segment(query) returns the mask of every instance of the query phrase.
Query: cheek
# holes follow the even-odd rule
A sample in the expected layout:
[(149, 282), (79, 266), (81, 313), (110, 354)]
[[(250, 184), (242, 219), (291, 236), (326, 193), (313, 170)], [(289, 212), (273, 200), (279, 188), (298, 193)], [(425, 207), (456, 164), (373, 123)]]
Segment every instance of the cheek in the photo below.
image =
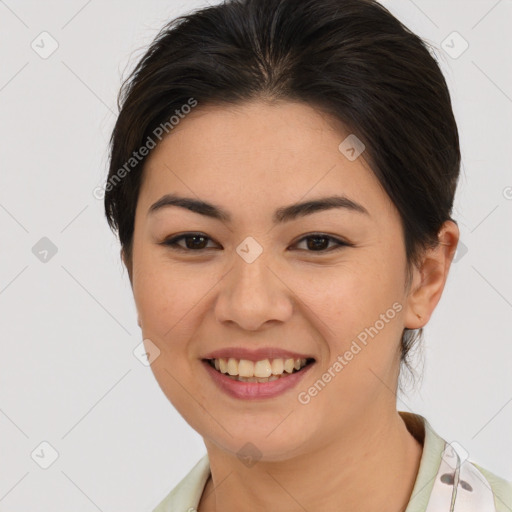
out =
[(212, 286), (202, 277), (202, 273), (195, 270), (184, 271), (184, 266), (172, 265), (168, 262), (163, 263), (156, 258), (140, 259), (138, 263), (137, 272), (134, 278), (133, 292), (141, 323), (143, 339), (150, 339), (160, 352), (158, 356), (151, 364), (151, 369), (158, 384), (168, 399), (192, 426), (200, 413), (194, 408), (194, 401), (190, 399), (190, 392), (198, 387), (194, 380), (197, 370), (189, 353), (191, 347), (190, 342), (197, 330), (197, 312), (201, 305), (201, 300)]
[(308, 305), (323, 322), (332, 336), (342, 332), (353, 335), (365, 327), (374, 323), (396, 302), (403, 302), (403, 280), (393, 268), (380, 265), (371, 260), (366, 262), (361, 259), (357, 265), (341, 265), (335, 268), (308, 271), (307, 283), (302, 275), (296, 275), (294, 285), (290, 287), (298, 291), (299, 298)]
[(154, 363), (160, 365), (164, 359), (166, 365), (179, 367), (176, 360), (183, 357), (185, 346), (185, 330), (189, 319), (193, 317), (193, 306), (199, 302), (197, 296), (203, 284), (195, 276), (188, 273), (184, 273), (182, 268), (160, 261), (157, 257), (146, 255), (137, 260), (135, 268), (133, 283), (133, 290), (134, 298), (141, 323), (141, 327), (143, 336), (150, 339), (166, 357), (161, 357)]
[(202, 272), (197, 266), (178, 264), (167, 259), (157, 251), (146, 251), (136, 260), (133, 287), (134, 297), (143, 327), (161, 340), (166, 339), (173, 336), (174, 326), (178, 326), (181, 318), (186, 323), (186, 316), (208, 291), (211, 286), (208, 282), (208, 272)]
[[(336, 269), (320, 278), (320, 272), (314, 286), (310, 283), (301, 297), (314, 314), (309, 313), (309, 317), (320, 337), (319, 344), (326, 346), (326, 359), (320, 362), (319, 374), (308, 384), (316, 389), (306, 387), (302, 390), (313, 395), (312, 406), (329, 412), (328, 423), (334, 426), (351, 415), (358, 417), (380, 392), (388, 393), (394, 386), (393, 381), (398, 364), (397, 353), (403, 326), (402, 314), (403, 308), (403, 282), (399, 276), (370, 260), (366, 264), (361, 258), (357, 266)], [(329, 383), (324, 387), (316, 384), (319, 378)]]
[(403, 277), (394, 267), (377, 258), (360, 258), (357, 265), (343, 266), (329, 270), (318, 271), (316, 277), (308, 282), (307, 286), (297, 277), (296, 289), (301, 290), (300, 298), (307, 305), (304, 314), (310, 309), (314, 314), (309, 316), (320, 336), (320, 344), (323, 339), (327, 350), (326, 360), (321, 362), (323, 367), (330, 367), (341, 355), (342, 359), (344, 378), (338, 380), (352, 383), (349, 387), (353, 389), (359, 388), (362, 380), (368, 386), (369, 369), (387, 380), (387, 375), (394, 366), (403, 326), (402, 312), (404, 308)]

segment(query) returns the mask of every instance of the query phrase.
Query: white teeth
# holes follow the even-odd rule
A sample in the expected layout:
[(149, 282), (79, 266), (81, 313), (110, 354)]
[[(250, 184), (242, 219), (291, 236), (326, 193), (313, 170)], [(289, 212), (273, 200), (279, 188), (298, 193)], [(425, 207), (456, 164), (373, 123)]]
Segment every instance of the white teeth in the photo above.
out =
[(259, 378), (265, 378), (269, 377), (272, 373), (270, 362), (268, 359), (264, 359), (266, 360), (257, 361), (254, 365), (254, 375)]
[(253, 377), (253, 375), (260, 376), (255, 373), (254, 368), (254, 364), (252, 361), (241, 359), (238, 365), (238, 375), (242, 377)]
[(274, 359), (271, 366), (272, 368), (272, 374), (275, 375), (279, 375), (283, 373), (284, 367), (284, 363), (282, 359)]
[(227, 366), (227, 368), (229, 375), (238, 375), (238, 361), (233, 358), (229, 358)]
[(294, 360), (292, 359), (286, 359), (284, 362), (284, 371), (286, 371), (288, 373), (292, 373), (294, 368)]
[(249, 360), (244, 359), (238, 360), (234, 358), (220, 358), (213, 360), (213, 364), (217, 370), (224, 374), (227, 374), (239, 380), (250, 382), (267, 382), (275, 380), (286, 374), (290, 374), (299, 370), (306, 365), (306, 358), (296, 359), (291, 358), (285, 359), (272, 359), (274, 360), (265, 359), (254, 362)]

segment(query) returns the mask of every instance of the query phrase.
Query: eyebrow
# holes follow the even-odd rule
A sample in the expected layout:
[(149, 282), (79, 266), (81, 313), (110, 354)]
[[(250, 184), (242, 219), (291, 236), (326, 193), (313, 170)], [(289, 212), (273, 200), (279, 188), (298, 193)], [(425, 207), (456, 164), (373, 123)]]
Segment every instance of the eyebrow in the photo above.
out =
[[(274, 212), (273, 219), (274, 224), (287, 222), (318, 212), (338, 208), (342, 208), (362, 214), (369, 215), (368, 211), (360, 204), (342, 195), (334, 195), (305, 202), (293, 204), (288, 206), (279, 208)], [(230, 213), (218, 206), (204, 201), (188, 197), (184, 197), (173, 194), (166, 194), (149, 207), (148, 215), (164, 208), (173, 206), (183, 208), (198, 214), (225, 222), (231, 222), (232, 218)]]

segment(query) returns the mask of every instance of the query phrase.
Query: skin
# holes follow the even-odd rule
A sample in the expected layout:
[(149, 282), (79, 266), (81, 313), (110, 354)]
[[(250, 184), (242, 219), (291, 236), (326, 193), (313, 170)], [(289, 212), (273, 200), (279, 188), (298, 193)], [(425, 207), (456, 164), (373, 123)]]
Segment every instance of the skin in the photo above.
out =
[[(442, 294), (460, 232), (451, 220), (445, 223), (439, 233), (439, 246), (425, 252), (407, 287), (405, 244), (398, 212), (362, 156), (351, 162), (337, 148), (349, 133), (338, 121), (302, 103), (258, 101), (235, 106), (198, 106), (148, 155), (136, 210), (132, 261), (122, 255), (129, 273), (143, 336), (158, 347), (161, 355), (150, 366), (163, 392), (184, 418), (204, 439), (212, 473), (199, 504), (199, 512), (338, 510), (348, 512), (404, 510), (410, 498), (423, 448), (410, 434), (396, 408), (400, 340), (404, 327), (415, 329), (426, 325)], [(315, 365), (296, 387), (273, 399), (245, 401), (221, 393), (205, 370), (201, 358), (212, 350), (236, 346), (250, 348), (275, 346), (315, 356)], [(296, 397), (315, 383), (365, 327), (371, 326), (396, 302), (403, 307), (308, 404), (301, 404)], [(278, 207), (331, 195), (335, 190), (366, 208), (368, 215), (342, 208), (322, 211), (274, 226), (271, 216)], [(207, 201), (228, 210), (233, 218), (229, 224), (176, 206), (168, 207), (148, 215), (149, 207), (168, 192)], [(180, 252), (160, 243), (182, 232), (199, 232), (207, 237), (207, 250)], [(250, 265), (236, 253), (237, 246), (250, 235), (262, 246), (263, 253)], [(249, 441), (263, 454), (252, 468), (241, 463), (235, 453)], [(303, 237), (312, 233), (326, 234), (353, 244), (333, 251), (337, 243), (320, 240), (321, 250), (313, 249)]]

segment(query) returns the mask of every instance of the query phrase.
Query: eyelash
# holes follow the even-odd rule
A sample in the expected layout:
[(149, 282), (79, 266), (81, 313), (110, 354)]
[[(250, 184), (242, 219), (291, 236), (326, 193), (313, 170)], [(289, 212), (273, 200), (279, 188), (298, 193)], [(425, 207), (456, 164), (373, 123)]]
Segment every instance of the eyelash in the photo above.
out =
[[(186, 252), (201, 252), (211, 248), (191, 249), (182, 247), (178, 245), (178, 242), (186, 238), (201, 237), (211, 241), (211, 238), (201, 233), (185, 233), (161, 242), (161, 245), (167, 246), (174, 250)], [(320, 233), (312, 233), (298, 240), (297, 244), (311, 238), (319, 238), (326, 239), (337, 244), (337, 246), (327, 249), (319, 250), (317, 251), (304, 249), (307, 251), (305, 252), (316, 253), (326, 253), (331, 252), (334, 250), (338, 250), (344, 247), (351, 247), (352, 244), (326, 234)]]

